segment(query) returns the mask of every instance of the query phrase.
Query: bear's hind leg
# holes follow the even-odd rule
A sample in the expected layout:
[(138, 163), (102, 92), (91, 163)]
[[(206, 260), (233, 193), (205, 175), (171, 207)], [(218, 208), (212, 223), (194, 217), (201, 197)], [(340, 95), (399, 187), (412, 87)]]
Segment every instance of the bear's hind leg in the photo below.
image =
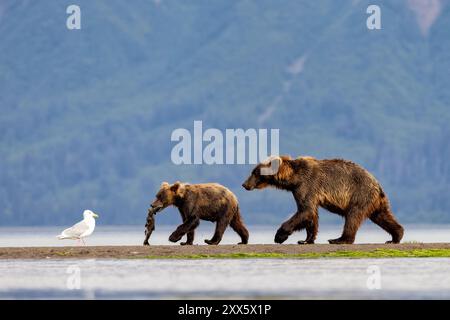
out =
[(369, 217), (371, 221), (378, 225), (392, 236), (392, 240), (385, 243), (400, 243), (403, 236), (404, 230), (402, 226), (397, 222), (394, 216), (388, 207), (384, 206), (376, 211)]
[(345, 217), (345, 221), (344, 228), (343, 232), (340, 238), (328, 240), (330, 244), (353, 244), (355, 240), (356, 234), (359, 228), (363, 221), (365, 216), (362, 213), (365, 211), (358, 208), (354, 208), (349, 211)]
[(228, 222), (226, 218), (224, 217), (223, 217), (218, 220), (217, 219), (216, 225), (215, 232), (213, 236), (210, 240), (206, 239), (205, 238), (205, 243), (209, 244), (210, 245), (215, 245), (219, 244), (222, 238), (224, 232), (228, 225)]
[(242, 219), (239, 213), (237, 213), (233, 218), (230, 223), (231, 228), (241, 237), (241, 242), (237, 244), (246, 244), (248, 243), (249, 233), (247, 229), (243, 223)]

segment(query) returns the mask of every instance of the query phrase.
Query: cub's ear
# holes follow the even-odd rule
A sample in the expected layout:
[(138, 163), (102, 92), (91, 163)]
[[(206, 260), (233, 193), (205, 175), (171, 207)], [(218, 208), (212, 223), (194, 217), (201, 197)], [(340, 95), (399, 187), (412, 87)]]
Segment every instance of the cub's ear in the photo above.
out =
[(169, 183), (167, 182), (162, 182), (161, 187), (161, 188), (165, 188), (169, 187)]
[(178, 180), (177, 182), (175, 182), (171, 187), (170, 185), (170, 190), (175, 193), (177, 192), (181, 184)]

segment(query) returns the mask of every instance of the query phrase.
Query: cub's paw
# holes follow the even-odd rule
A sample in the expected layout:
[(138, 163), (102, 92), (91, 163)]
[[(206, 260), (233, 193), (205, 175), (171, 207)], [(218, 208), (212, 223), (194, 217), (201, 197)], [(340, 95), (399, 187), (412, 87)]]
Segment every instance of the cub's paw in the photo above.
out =
[(299, 240), (297, 243), (301, 245), (314, 244), (314, 242), (303, 240)]
[(178, 242), (182, 237), (183, 236), (178, 236), (178, 235), (174, 233), (173, 232), (169, 238), (169, 241), (174, 242)]
[(203, 241), (209, 245), (217, 245), (219, 242), (206, 239)]

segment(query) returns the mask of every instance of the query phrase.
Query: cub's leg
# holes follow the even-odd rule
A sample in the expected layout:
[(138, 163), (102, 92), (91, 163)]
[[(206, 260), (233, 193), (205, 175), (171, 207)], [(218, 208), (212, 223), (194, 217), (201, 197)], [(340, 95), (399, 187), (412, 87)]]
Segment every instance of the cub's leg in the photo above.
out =
[(241, 240), (241, 242), (237, 244), (246, 244), (248, 243), (249, 233), (243, 222), (239, 212), (233, 217), (233, 218), (230, 223), (231, 228), (240, 236)]
[[(181, 242), (180, 245), (192, 245), (194, 240), (195, 232), (195, 228), (187, 233), (187, 238), (185, 242)], [(186, 222), (187, 219), (185, 214), (181, 211), (180, 212), (183, 222)]]
[(172, 242), (176, 242), (178, 241), (187, 233), (193, 230), (199, 225), (200, 221), (198, 217), (194, 216), (193, 216), (186, 219), (184, 223), (177, 227), (177, 228), (171, 235), (168, 240)]
[(206, 239), (204, 240), (205, 242), (206, 243), (210, 245), (215, 245), (219, 244), (226, 229), (229, 223), (229, 222), (226, 217), (227, 216), (224, 216), (217, 220), (216, 225), (215, 232), (213, 236), (210, 240)]

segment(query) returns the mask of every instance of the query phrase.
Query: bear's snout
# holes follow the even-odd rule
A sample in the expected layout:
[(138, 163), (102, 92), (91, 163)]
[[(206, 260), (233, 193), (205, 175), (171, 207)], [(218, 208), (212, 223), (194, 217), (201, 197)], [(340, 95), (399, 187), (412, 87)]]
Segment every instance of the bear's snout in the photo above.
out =
[(248, 180), (246, 181), (242, 184), (242, 187), (246, 189), (248, 191), (250, 191), (254, 189), (254, 186), (250, 184)]
[(157, 210), (162, 208), (163, 207), (163, 203), (159, 200), (156, 200), (151, 203), (151, 207), (153, 210)]

